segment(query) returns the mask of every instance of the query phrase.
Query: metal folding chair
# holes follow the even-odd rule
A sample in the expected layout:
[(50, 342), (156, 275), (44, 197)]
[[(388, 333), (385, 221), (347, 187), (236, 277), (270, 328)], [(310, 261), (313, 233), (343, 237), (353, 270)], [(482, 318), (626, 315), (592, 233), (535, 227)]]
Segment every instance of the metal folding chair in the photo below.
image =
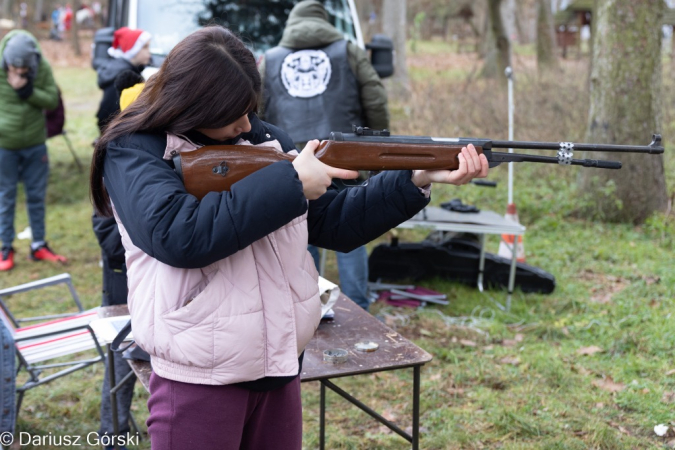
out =
[[(0, 319), (10, 331), (15, 342), (18, 360), (17, 375), (24, 371), (28, 374), (28, 380), (16, 388), (17, 395), (16, 414), (18, 418), (23, 398), (26, 391), (94, 364), (105, 360), (102, 344), (88, 324), (98, 317), (97, 308), (84, 311), (74, 288), (69, 273), (56, 276), (5, 289), (0, 290)], [(6, 297), (59, 284), (66, 284), (78, 310), (78, 312), (17, 319), (10, 311), (5, 301)], [(85, 355), (76, 360), (41, 364), (46, 361), (86, 352), (93, 349), (97, 351), (97, 356)], [(61, 369), (44, 376), (44, 370)], [(25, 322), (36, 322), (42, 321), (33, 325), (21, 326)]]

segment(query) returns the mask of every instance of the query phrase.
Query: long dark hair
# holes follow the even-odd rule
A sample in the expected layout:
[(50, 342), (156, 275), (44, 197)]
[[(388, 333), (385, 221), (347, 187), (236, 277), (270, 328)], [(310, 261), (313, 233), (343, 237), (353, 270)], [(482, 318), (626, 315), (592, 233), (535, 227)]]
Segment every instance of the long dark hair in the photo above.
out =
[(232, 32), (220, 26), (208, 26), (193, 33), (176, 45), (169, 54), (158, 72), (149, 79), (139, 97), (113, 120), (109, 124), (96, 144), (90, 173), (90, 195), (96, 211), (102, 215), (111, 216), (110, 201), (103, 182), (103, 167), (108, 145), (120, 137), (143, 131), (168, 132), (180, 134), (199, 128), (220, 128), (232, 123), (244, 115), (256, 109), (261, 87), (261, 82), (254, 56)]

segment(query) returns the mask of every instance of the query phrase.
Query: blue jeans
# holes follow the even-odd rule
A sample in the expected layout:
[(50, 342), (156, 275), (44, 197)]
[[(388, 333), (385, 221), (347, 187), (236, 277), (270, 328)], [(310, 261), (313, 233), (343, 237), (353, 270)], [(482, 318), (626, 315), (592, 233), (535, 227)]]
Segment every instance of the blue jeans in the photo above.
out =
[(46, 145), (42, 144), (18, 150), (9, 150), (0, 148), (0, 237), (3, 247), (10, 247), (15, 237), (14, 221), (18, 183), (23, 182), (25, 191), (28, 214), (34, 242), (44, 241), (45, 235), (45, 201), (49, 170), (49, 166)]
[(15, 366), (16, 358), (14, 340), (8, 328), (0, 320), (0, 366), (1, 370), (0, 395), (0, 433), (9, 432), (13, 433), (15, 424), (16, 413), (15, 410), (16, 403), (15, 390), (15, 382), (16, 370)]
[[(369, 310), (368, 289), (368, 254), (365, 246), (362, 246), (348, 253), (336, 252), (340, 282), (340, 288), (343, 293), (357, 304), (367, 311)], [(307, 247), (314, 260), (317, 270), (319, 270), (320, 264), (319, 252), (317, 247), (311, 245)]]

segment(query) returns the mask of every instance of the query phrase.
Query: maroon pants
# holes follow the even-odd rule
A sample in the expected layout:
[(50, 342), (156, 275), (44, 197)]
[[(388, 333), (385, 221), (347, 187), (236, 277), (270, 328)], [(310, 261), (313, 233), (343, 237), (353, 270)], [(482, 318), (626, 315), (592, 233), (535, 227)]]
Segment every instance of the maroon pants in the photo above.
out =
[(153, 373), (150, 379), (150, 396), (148, 403), (150, 414), (147, 424), (153, 450), (186, 450), (191, 449), (210, 450), (261, 449), (290, 450), (300, 450), (302, 439), (302, 416), (299, 378), (276, 390), (265, 392), (255, 392), (237, 386), (225, 385), (218, 386), (183, 383), (162, 378)]

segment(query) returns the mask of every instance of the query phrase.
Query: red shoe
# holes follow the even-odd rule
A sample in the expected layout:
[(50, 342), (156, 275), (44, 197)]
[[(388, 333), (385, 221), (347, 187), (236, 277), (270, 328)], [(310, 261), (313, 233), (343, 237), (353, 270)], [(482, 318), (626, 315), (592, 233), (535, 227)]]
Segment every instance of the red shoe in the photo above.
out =
[(64, 263), (68, 260), (63, 256), (56, 254), (50, 249), (46, 243), (36, 249), (31, 249), (31, 253), (30, 258), (34, 261), (39, 261), (43, 260)]
[(0, 262), (0, 271), (8, 271), (14, 267), (14, 249), (11, 247), (3, 247), (1, 251)]

